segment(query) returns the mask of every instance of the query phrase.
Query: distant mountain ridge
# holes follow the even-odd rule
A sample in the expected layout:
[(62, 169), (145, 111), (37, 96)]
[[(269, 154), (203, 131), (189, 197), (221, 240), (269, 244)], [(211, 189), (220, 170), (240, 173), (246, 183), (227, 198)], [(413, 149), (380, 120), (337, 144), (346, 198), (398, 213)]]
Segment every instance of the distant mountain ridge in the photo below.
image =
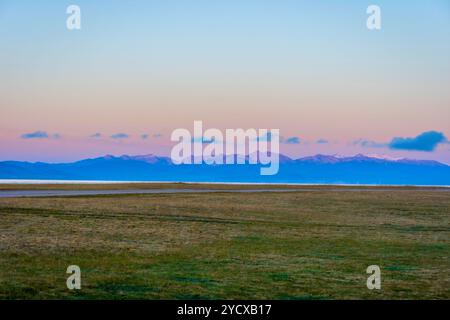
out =
[(110, 155), (68, 163), (54, 163), (10, 161), (0, 162), (0, 179), (37, 179), (60, 180), (103, 180), (126, 181), (168, 181), (191, 182), (226, 182), (259, 183), (284, 183), (367, 184), (433, 185), (450, 185), (450, 166), (436, 161), (428, 160), (400, 159), (386, 159), (381, 157), (359, 154), (349, 157), (344, 157), (321, 154), (295, 159), (280, 154), (280, 168), (278, 174), (273, 176), (260, 176), (259, 171), (261, 165), (228, 165), (174, 165), (169, 157), (148, 154), (132, 156), (128, 155), (116, 156)]

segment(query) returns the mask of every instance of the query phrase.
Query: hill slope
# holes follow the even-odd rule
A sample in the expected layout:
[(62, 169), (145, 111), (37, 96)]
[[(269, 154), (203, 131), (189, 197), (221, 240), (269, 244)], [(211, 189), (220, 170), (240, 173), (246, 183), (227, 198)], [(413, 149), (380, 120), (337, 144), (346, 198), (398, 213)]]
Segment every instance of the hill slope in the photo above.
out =
[(83, 160), (71, 163), (63, 163), (57, 164), (10, 161), (0, 162), (0, 179), (56, 179), (81, 180), (156, 181), (226, 182), (294, 183), (324, 183), (367, 184), (400, 184), (423, 185), (450, 185), (450, 166), (434, 161), (405, 159), (395, 160), (390, 160), (358, 155), (351, 157), (337, 157), (325, 155), (319, 155), (297, 159), (292, 159), (280, 154), (280, 168), (278, 174), (273, 176), (260, 176), (260, 165), (205, 165), (174, 165), (169, 158), (152, 155), (134, 156), (123, 155), (119, 157), (108, 155), (103, 157)]

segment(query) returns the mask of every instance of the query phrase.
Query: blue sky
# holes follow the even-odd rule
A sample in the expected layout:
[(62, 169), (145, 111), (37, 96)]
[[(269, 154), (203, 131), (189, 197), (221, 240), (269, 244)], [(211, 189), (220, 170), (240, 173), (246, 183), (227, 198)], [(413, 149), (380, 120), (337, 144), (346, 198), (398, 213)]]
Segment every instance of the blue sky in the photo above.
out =
[[(390, 155), (429, 158), (450, 162), (449, 145), (440, 142), (432, 151), (396, 149), (388, 147), (393, 138), (411, 139), (431, 130), (449, 138), (450, 100), (450, 2), (445, 0), (421, 1), (185, 1), (0, 1), (0, 142), (10, 147), (0, 151), (0, 159), (67, 160), (106, 153), (168, 153), (170, 132), (177, 128), (191, 126), (194, 120), (202, 120), (211, 128), (279, 128), (282, 136), (291, 139), (283, 147), (285, 152), (293, 156), (321, 153), (385, 153)], [(369, 31), (366, 27), (366, 7), (371, 4), (381, 6), (382, 31)], [(69, 32), (66, 27), (66, 7), (71, 4), (80, 5), (82, 30)], [(50, 139), (20, 139), (22, 135), (45, 131)], [(352, 143), (359, 139), (375, 142), (371, 144)], [(102, 133), (95, 139), (87, 138), (96, 133)]]

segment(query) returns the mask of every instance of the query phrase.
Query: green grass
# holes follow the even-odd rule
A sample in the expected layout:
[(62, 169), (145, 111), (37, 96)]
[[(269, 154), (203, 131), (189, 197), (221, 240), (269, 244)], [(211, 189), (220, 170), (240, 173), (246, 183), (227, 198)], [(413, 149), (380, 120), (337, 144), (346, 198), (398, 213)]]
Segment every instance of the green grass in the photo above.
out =
[[(254, 193), (172, 194), (0, 199), (0, 299), (376, 299), (450, 299), (450, 193), (432, 189), (392, 189), (373, 192), (341, 192), (318, 186), (319, 191), (307, 191), (291, 193)], [(82, 289), (71, 291), (66, 288), (66, 267), (73, 264), (79, 265), (82, 273)], [(379, 265), (382, 273), (382, 289), (371, 291), (366, 288), (366, 267), (373, 264)]]

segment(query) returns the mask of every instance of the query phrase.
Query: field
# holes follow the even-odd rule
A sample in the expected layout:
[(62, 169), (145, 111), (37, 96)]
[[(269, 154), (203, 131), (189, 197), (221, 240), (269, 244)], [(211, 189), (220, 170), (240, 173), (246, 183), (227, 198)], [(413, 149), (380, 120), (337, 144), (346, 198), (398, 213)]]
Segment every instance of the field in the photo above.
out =
[[(443, 189), (410, 188), (288, 187), (282, 188), (297, 188), (298, 192), (277, 192), (275, 185), (272, 193), (221, 193), (88, 196), (41, 198), (0, 198), (0, 299), (390, 299), (450, 299), (450, 192)], [(82, 290), (68, 290), (66, 286), (66, 267), (77, 264), (81, 268)], [(366, 268), (370, 265), (380, 265), (382, 282), (381, 290), (368, 290)], [(58, 186), (58, 188), (153, 188), (158, 185), (109, 186)], [(27, 186), (32, 189), (41, 188), (55, 189), (55, 186)], [(0, 186), (4, 191), (25, 186)], [(213, 185), (214, 189), (244, 187)], [(202, 186), (183, 185), (182, 188), (198, 188)], [(177, 188), (181, 186), (173, 184), (164, 187)]]

